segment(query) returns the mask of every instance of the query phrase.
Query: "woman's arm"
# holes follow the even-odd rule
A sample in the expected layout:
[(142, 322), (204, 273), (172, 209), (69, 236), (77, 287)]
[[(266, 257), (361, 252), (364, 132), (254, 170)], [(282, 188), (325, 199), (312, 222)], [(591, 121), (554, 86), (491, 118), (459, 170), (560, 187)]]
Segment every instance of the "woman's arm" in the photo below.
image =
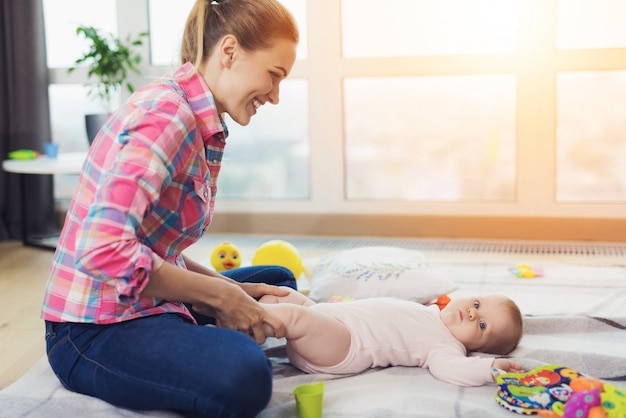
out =
[(210, 276), (217, 277), (229, 280), (231, 280), (213, 270), (203, 265), (184, 255), (182, 255), (183, 259), (188, 270), (194, 272)]
[(289, 288), (275, 286), (262, 283), (241, 283), (218, 273), (203, 265), (183, 255), (184, 260), (188, 270), (194, 272), (227, 281), (240, 287), (249, 295), (257, 300), (266, 295), (280, 297), (285, 296), (289, 294)]
[[(262, 327), (263, 322), (273, 329), (275, 335), (279, 338), (285, 336), (285, 329), (280, 320), (267, 312), (253, 297), (260, 297), (252, 294), (240, 284), (215, 272), (204, 274), (174, 266), (168, 263), (164, 263), (157, 270), (153, 271), (142, 293), (143, 296), (191, 303), (196, 311), (202, 314), (214, 317), (222, 327), (240, 331), (252, 337), (259, 343), (264, 342), (266, 336)], [(253, 292), (271, 293), (273, 287), (282, 294), (284, 290), (265, 284), (249, 284)]]

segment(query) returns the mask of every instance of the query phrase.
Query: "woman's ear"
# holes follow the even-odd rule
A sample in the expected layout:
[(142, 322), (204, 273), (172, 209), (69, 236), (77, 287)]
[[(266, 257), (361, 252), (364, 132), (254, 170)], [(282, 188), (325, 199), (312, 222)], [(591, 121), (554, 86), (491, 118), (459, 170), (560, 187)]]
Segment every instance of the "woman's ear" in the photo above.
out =
[(232, 64), (236, 51), (238, 47), (238, 41), (233, 35), (229, 34), (223, 37), (219, 45), (220, 61), (223, 67), (229, 68)]

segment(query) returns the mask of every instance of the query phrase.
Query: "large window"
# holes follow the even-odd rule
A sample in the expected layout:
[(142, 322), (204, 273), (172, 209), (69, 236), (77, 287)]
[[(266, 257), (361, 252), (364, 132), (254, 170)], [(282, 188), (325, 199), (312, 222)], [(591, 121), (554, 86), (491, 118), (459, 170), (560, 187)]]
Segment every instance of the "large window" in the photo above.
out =
[(388, 0), (383, 3), (373, 0), (342, 0), (342, 26), (343, 56), (347, 58), (471, 54), (514, 52), (517, 44), (517, 5), (515, 0), (472, 0), (468, 1), (450, 0)]
[[(292, 76), (281, 87), (281, 105), (263, 110), (246, 128), (230, 122), (231, 134), (220, 179), (218, 210), (229, 212), (411, 214), (620, 218), (626, 216), (626, 180), (622, 167), (626, 166), (626, 25), (626, 2), (617, 0), (283, 0), (299, 21), (302, 39)], [(44, 0), (51, 81), (50, 91), (54, 138), (64, 151), (87, 148), (81, 117), (92, 110), (84, 95), (85, 73), (66, 74), (66, 70), (81, 47), (72, 30), (77, 23), (90, 23), (122, 35), (150, 30), (151, 40), (144, 50), (143, 75), (136, 85), (172, 71), (177, 65), (180, 34), (192, 1), (142, 0)]]
[(366, 209), (405, 213), (546, 216), (572, 216), (623, 217), (626, 200), (626, 179), (622, 169), (626, 164), (626, 100), (625, 72), (626, 68), (626, 5), (620, 0), (517, 1), (513, 0), (389, 0), (383, 4), (375, 0), (342, 0), (339, 34), (342, 41), (337, 68), (342, 84), (344, 199)]
[(515, 153), (515, 77), (508, 75), (460, 75), (456, 76), (353, 78), (347, 78), (344, 85), (345, 127), (346, 195), (349, 200), (371, 199), (405, 201), (478, 201), (483, 200), (514, 201), (516, 164)]
[(626, 202), (626, 110), (626, 70), (624, 71), (560, 72), (557, 79), (558, 103), (557, 134), (557, 202)]

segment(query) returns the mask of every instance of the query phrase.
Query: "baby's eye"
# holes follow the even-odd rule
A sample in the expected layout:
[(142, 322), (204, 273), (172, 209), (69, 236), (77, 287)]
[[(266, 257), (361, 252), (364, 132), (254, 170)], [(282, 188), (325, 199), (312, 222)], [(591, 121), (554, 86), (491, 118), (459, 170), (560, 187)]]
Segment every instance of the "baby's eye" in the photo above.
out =
[(485, 330), (486, 329), (486, 325), (484, 321), (479, 321), (479, 326), (481, 330)]
[(473, 301), (475, 302), (473, 304), (475, 309), (479, 309), (480, 305), (481, 304), (477, 301)]

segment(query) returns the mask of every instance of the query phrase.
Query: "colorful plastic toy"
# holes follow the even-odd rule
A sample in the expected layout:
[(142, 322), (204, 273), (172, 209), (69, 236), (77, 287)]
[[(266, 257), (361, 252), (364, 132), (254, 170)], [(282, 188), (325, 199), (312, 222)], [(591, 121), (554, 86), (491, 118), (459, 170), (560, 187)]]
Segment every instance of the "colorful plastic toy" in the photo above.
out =
[(355, 300), (355, 298), (351, 296), (334, 295), (328, 299), (328, 302), (332, 303), (349, 302)]
[(8, 155), (9, 159), (16, 160), (30, 160), (35, 159), (39, 156), (39, 152), (34, 150), (24, 149), (20, 149), (18, 150), (12, 151), (8, 153)]
[(252, 260), (252, 265), (277, 265), (290, 269), (297, 281), (305, 269), (301, 257), (298, 251), (293, 245), (286, 241), (280, 240), (271, 240), (262, 244), (256, 251)]
[(443, 310), (451, 300), (451, 298), (450, 297), (446, 295), (441, 295), (435, 302), (435, 304), (440, 308), (438, 309)]
[(297, 418), (322, 418), (323, 414), (324, 383), (320, 381), (316, 383), (306, 384), (300, 385), (294, 388), (293, 392), (296, 402)]
[(572, 369), (553, 364), (540, 367), (524, 373), (504, 373), (497, 376), (496, 381), (499, 388), (495, 396), (496, 401), (502, 406), (511, 411), (521, 414), (536, 414), (541, 418), (607, 418), (626, 417), (626, 392), (620, 388), (603, 382), (596, 378), (585, 376)]
[(229, 242), (223, 242), (215, 247), (211, 255), (211, 264), (217, 272), (221, 272), (227, 270), (240, 267), (241, 263), (241, 257), (238, 248), (233, 244)]
[(527, 264), (518, 264), (514, 267), (510, 267), (509, 270), (515, 277), (520, 278), (531, 278), (542, 277), (544, 274), (543, 269), (539, 267), (534, 267), (534, 268)]

